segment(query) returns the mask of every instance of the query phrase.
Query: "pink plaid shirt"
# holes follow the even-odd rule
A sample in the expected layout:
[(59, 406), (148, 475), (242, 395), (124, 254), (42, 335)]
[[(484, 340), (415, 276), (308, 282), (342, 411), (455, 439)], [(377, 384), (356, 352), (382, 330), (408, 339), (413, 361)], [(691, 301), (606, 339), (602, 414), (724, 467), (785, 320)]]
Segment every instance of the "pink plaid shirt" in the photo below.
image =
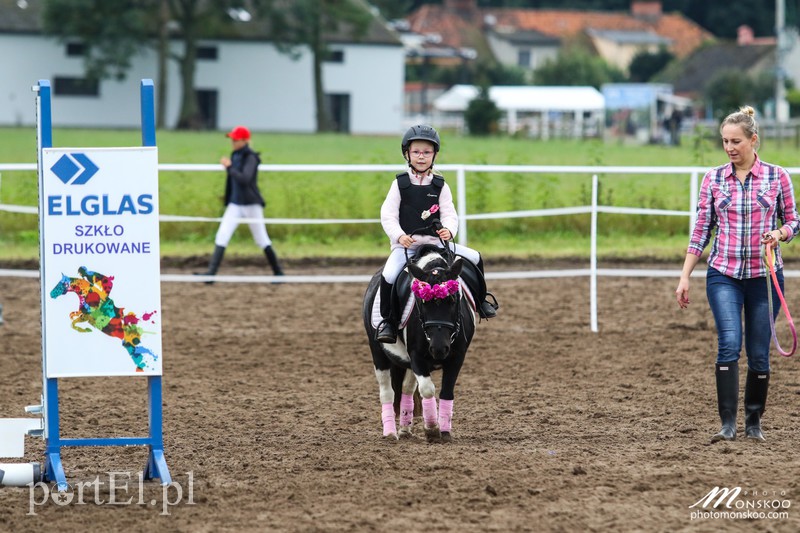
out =
[[(705, 175), (701, 185), (697, 209), (697, 219), (687, 251), (700, 257), (711, 238), (712, 230), (716, 230), (707, 264), (729, 277), (745, 279), (767, 276), (767, 270), (762, 259), (761, 234), (781, 227), (788, 235), (787, 242), (793, 239), (800, 228), (791, 179), (788, 173), (781, 167), (760, 161), (757, 155), (755, 163), (743, 184), (738, 180), (731, 163), (714, 168)], [(776, 248), (776, 270), (783, 267), (780, 248)], [(779, 218), (783, 225), (778, 225)]]

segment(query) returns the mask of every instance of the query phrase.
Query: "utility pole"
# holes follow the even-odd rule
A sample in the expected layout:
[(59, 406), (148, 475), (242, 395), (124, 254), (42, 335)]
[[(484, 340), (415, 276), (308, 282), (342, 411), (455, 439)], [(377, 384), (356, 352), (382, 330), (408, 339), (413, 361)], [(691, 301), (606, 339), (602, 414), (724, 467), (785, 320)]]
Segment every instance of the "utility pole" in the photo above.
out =
[(783, 124), (789, 121), (789, 106), (786, 97), (785, 81), (786, 77), (786, 72), (784, 66), (784, 59), (789, 45), (785, 28), (785, 0), (776, 0), (776, 24), (775, 28), (776, 34), (776, 64), (775, 95), (775, 117), (778, 124)]

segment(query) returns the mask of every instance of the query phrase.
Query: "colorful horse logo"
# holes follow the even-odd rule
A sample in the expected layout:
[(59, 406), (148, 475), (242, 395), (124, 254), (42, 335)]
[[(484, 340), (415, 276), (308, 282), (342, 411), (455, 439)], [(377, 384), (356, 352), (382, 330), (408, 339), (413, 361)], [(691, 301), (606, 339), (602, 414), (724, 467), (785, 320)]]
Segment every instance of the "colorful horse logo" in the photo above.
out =
[(155, 312), (142, 314), (141, 319), (133, 312), (124, 313), (124, 308), (116, 307), (109, 295), (113, 286), (113, 276), (107, 276), (87, 270), (83, 265), (78, 271), (82, 278), (71, 278), (62, 274), (62, 278), (51, 291), (50, 295), (53, 299), (71, 292), (79, 297), (79, 309), (70, 313), (71, 327), (78, 332), (90, 332), (91, 328), (81, 327), (77, 324), (87, 323), (107, 335), (121, 339), (123, 346), (131, 357), (136, 367), (136, 372), (143, 372), (146, 365), (144, 359), (146, 354), (157, 360), (158, 356), (149, 349), (141, 345), (141, 338), (144, 331), (139, 325), (140, 320), (148, 321)]

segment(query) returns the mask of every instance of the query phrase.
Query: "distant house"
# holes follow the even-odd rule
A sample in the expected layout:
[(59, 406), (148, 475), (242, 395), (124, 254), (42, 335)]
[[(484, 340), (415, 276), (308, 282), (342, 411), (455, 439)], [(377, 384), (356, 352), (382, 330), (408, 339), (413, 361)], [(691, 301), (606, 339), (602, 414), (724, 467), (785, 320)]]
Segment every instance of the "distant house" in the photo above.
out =
[(479, 8), (476, 0), (444, 0), (441, 5), (423, 5), (406, 18), (409, 33), (436, 38), (421, 41), (426, 49), (446, 48), (456, 50), (468, 48), (474, 50), (478, 57), (495, 60), (507, 65), (534, 70), (547, 58), (554, 57), (561, 46), (573, 39), (587, 39), (601, 57), (625, 70), (636, 53), (641, 51), (656, 52), (662, 45), (679, 58), (685, 57), (705, 42), (713, 40), (713, 36), (691, 20), (679, 13), (663, 13), (661, 1), (632, 0), (630, 12), (610, 12), (552, 9), (499, 8)]
[(493, 24), (488, 27), (485, 34), (489, 47), (498, 61), (503, 64), (514, 66), (531, 71), (540, 67), (548, 60), (552, 60), (556, 58), (561, 45), (560, 39), (535, 30), (521, 31), (512, 27)]
[[(84, 72), (82, 43), (76, 41), (64, 44), (42, 33), (41, 16), (43, 0), (0, 0), (0, 53), (4, 70), (0, 78), (0, 125), (33, 125), (35, 120), (32, 87), (40, 79), (50, 79), (53, 87), (53, 119), (56, 126), (91, 127), (138, 127), (140, 121), (138, 105), (138, 79), (151, 78), (158, 83), (156, 54), (150, 51), (134, 57), (126, 80), (86, 80)], [(245, 124), (257, 131), (313, 132), (316, 127), (311, 52), (301, 48), (297, 60), (279, 52), (257, 19), (245, 21), (241, 19), (228, 35), (204, 35), (199, 44), (195, 87), (207, 128), (226, 130), (237, 124)], [(334, 35), (329, 38), (331, 53), (323, 66), (324, 90), (328, 107), (339, 131), (361, 134), (397, 134), (402, 128), (405, 54), (400, 39), (375, 15), (366, 34), (358, 42), (346, 35)], [(177, 64), (169, 62), (166, 125), (173, 128), (178, 119), (181, 87)], [(171, 46), (179, 51), (181, 43), (174, 41)]]
[[(755, 38), (751, 28), (742, 25), (739, 29), (736, 42), (729, 41), (713, 43), (698, 49), (675, 68), (666, 73), (663, 78), (674, 86), (676, 94), (698, 99), (702, 97), (708, 83), (721, 71), (732, 69), (744, 74), (755, 76), (760, 75), (773, 76), (776, 64), (776, 41), (775, 37)], [(787, 50), (784, 60), (784, 70), (789, 79), (793, 81), (795, 86), (800, 86), (800, 47), (795, 45)], [(788, 41), (797, 42), (797, 33), (794, 29), (794, 37)]]

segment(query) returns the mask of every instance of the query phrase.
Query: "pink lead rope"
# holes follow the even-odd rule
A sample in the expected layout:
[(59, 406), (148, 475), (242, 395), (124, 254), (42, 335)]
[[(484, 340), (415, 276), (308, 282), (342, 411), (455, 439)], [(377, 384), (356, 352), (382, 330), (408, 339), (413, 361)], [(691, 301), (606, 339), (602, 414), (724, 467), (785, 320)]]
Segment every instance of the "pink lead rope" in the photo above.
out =
[[(764, 245), (764, 258), (770, 274), (766, 277), (767, 285), (769, 308), (769, 320), (771, 332), (776, 347), (781, 356), (790, 357), (796, 352), (797, 346), (797, 336), (796, 329), (779, 284), (774, 267), (775, 259), (774, 248), (770, 254), (770, 246)], [(774, 316), (773, 317), (772, 283), (774, 283), (775, 290), (778, 295), (792, 335), (792, 347), (790, 351), (784, 351), (779, 342), (776, 334)]]

